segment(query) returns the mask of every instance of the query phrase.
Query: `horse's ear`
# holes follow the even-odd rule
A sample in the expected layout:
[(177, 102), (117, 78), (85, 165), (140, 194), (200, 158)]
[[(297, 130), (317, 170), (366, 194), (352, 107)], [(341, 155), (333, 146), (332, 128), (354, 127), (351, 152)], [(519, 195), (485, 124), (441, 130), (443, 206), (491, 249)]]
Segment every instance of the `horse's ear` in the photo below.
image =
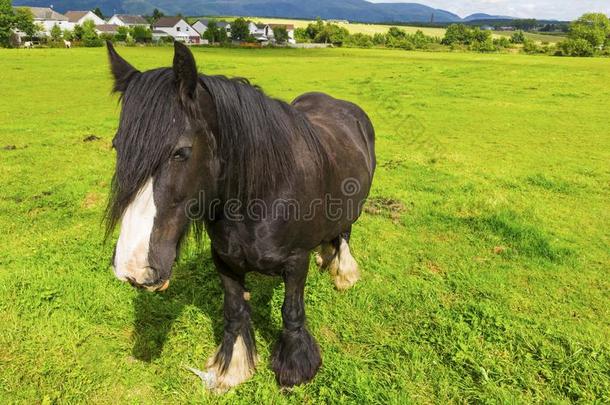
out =
[(124, 92), (127, 88), (130, 81), (134, 76), (140, 72), (137, 70), (119, 55), (116, 51), (111, 41), (106, 41), (111, 70), (115, 80), (113, 91), (116, 92)]
[(195, 60), (191, 52), (187, 46), (178, 41), (174, 41), (174, 46), (175, 52), (173, 62), (173, 69), (176, 79), (180, 96), (183, 101), (190, 99), (194, 99), (198, 81), (198, 74)]

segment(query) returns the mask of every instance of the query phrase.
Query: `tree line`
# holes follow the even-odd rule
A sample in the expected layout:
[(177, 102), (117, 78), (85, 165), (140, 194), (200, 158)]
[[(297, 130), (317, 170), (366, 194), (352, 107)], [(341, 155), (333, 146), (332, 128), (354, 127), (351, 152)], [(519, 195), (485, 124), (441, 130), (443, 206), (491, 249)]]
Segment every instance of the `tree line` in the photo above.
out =
[[(498, 52), (508, 49), (519, 49), (528, 54), (546, 54), (560, 56), (610, 56), (610, 19), (603, 13), (587, 13), (569, 24), (567, 39), (556, 44), (540, 43), (534, 40), (521, 29), (509, 36), (499, 36), (494, 38), (491, 31), (483, 30), (478, 27), (464, 24), (452, 24), (448, 26), (442, 38), (428, 35), (419, 30), (411, 34), (398, 27), (390, 27), (386, 33), (376, 33), (372, 35), (360, 33), (350, 34), (347, 28), (319, 19), (303, 28), (296, 28), (295, 33), (296, 42), (325, 43), (340, 46), (369, 48), (374, 47), (400, 48), (407, 50), (455, 50), (479, 52)], [(520, 26), (526, 28), (534, 24), (535, 20), (518, 20), (524, 22)]]

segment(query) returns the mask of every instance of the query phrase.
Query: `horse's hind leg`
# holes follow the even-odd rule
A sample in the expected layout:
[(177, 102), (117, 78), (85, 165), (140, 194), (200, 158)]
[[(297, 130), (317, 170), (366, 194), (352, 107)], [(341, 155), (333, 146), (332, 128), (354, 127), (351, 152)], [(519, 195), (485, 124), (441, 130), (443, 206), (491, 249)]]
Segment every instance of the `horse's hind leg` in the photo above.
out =
[(320, 246), (316, 255), (316, 263), (322, 268), (327, 268), (333, 278), (333, 282), (338, 290), (345, 290), (353, 286), (358, 280), (360, 276), (358, 265), (351, 253), (349, 246), (349, 241), (351, 233), (351, 226), (348, 231), (341, 234), (330, 243), (325, 243)]

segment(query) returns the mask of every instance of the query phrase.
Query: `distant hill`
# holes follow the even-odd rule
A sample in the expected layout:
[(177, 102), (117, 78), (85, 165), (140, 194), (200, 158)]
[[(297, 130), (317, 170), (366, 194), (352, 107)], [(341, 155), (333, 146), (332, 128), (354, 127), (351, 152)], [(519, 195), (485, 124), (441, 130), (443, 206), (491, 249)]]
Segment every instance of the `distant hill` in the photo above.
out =
[(56, 11), (63, 12), (70, 10), (88, 10), (99, 6), (105, 15), (111, 15), (117, 13), (150, 14), (155, 7), (159, 9), (168, 15), (174, 15), (179, 13), (183, 15), (224, 15), (299, 18), (304, 19), (313, 19), (319, 16), (324, 19), (340, 19), (365, 22), (413, 22), (428, 23), (432, 21), (440, 23), (451, 22), (458, 22), (462, 20), (459, 16), (444, 10), (436, 9), (418, 3), (370, 3), (364, 0), (52, 0), (13, 0), (14, 6), (25, 5), (45, 7), (52, 3)]
[(493, 20), (512, 20), (516, 19), (515, 17), (505, 16), (491, 15), (483, 13), (475, 13), (464, 18), (463, 21), (469, 22), (473, 21), (482, 20), (488, 21)]

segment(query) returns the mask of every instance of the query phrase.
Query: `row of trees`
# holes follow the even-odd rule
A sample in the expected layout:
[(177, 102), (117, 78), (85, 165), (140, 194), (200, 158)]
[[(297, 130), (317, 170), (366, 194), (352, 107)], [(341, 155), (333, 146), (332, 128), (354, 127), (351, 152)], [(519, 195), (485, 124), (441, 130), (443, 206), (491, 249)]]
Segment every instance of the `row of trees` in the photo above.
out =
[(117, 34), (103, 33), (99, 36), (92, 21), (85, 21), (82, 26), (76, 24), (73, 30), (62, 30), (56, 25), (50, 30), (49, 39), (50, 46), (63, 46), (62, 40), (75, 41), (85, 47), (96, 47), (103, 46), (105, 40), (107, 40), (130, 43), (149, 43), (152, 39), (152, 32), (148, 27), (140, 26), (129, 27), (123, 26), (117, 27)]
[(404, 30), (397, 27), (390, 27), (387, 33), (378, 33), (370, 35), (360, 33), (350, 34), (348, 30), (335, 24), (322, 22), (319, 18), (316, 22), (310, 24), (305, 28), (300, 28), (295, 31), (295, 36), (298, 42), (327, 43), (339, 46), (362, 47), (367, 48), (375, 46), (409, 50), (420, 49), (432, 50), (451, 49), (464, 49), (483, 52), (492, 52), (512, 45), (508, 38), (492, 39), (490, 31), (483, 31), (478, 28), (459, 24), (452, 25), (448, 27), (444, 38), (430, 36), (419, 30), (414, 33), (408, 33)]
[[(587, 13), (569, 25), (568, 39), (556, 45), (545, 43), (539, 43), (531, 39), (521, 30), (517, 31), (510, 37), (493, 37), (490, 31), (482, 30), (478, 27), (461, 24), (453, 24), (447, 27), (444, 37), (440, 38), (426, 35), (419, 30), (412, 35), (399, 28), (391, 27), (386, 34), (377, 33), (372, 36), (360, 33), (350, 34), (347, 29), (331, 23), (326, 23), (319, 19), (305, 27), (295, 30), (295, 36), (298, 42), (327, 43), (340, 46), (365, 47), (382, 46), (391, 48), (440, 50), (444, 49), (459, 50), (466, 50), (478, 52), (496, 52), (504, 49), (520, 47), (525, 53), (536, 53), (562, 56), (581, 56), (610, 55), (610, 19), (606, 15), (599, 13)], [(523, 20), (522, 27), (528, 27), (535, 23), (535, 20)]]
[(441, 49), (449, 47), (454, 48), (461, 48), (479, 51), (494, 51), (503, 46), (511, 46), (510, 41), (506, 38), (492, 40), (490, 32), (481, 30), (477, 27), (471, 27), (459, 24), (449, 26), (444, 38), (430, 36), (419, 30), (411, 34), (397, 27), (390, 27), (387, 33), (377, 33), (372, 36), (360, 33), (350, 34), (348, 30), (335, 24), (322, 22), (319, 18), (317, 21), (295, 31), (295, 36), (298, 42), (327, 43), (340, 46), (362, 47), (366, 48), (376, 46), (380, 46), (392, 48), (399, 48), (408, 50), (419, 49)]
[(297, 28), (295, 31), (295, 38), (297, 42), (322, 43), (334, 44), (340, 46), (349, 39), (350, 35), (347, 29), (335, 24), (329, 22), (325, 23), (318, 17), (314, 23), (310, 23), (306, 28)]
[(54, 25), (50, 31), (49, 36), (49, 44), (52, 46), (63, 46), (63, 40), (71, 41), (75, 41), (87, 47), (97, 47), (103, 45), (103, 41), (97, 33), (93, 21), (85, 21), (82, 26), (77, 24), (75, 25), (73, 30), (63, 30), (63, 32), (59, 26)]

